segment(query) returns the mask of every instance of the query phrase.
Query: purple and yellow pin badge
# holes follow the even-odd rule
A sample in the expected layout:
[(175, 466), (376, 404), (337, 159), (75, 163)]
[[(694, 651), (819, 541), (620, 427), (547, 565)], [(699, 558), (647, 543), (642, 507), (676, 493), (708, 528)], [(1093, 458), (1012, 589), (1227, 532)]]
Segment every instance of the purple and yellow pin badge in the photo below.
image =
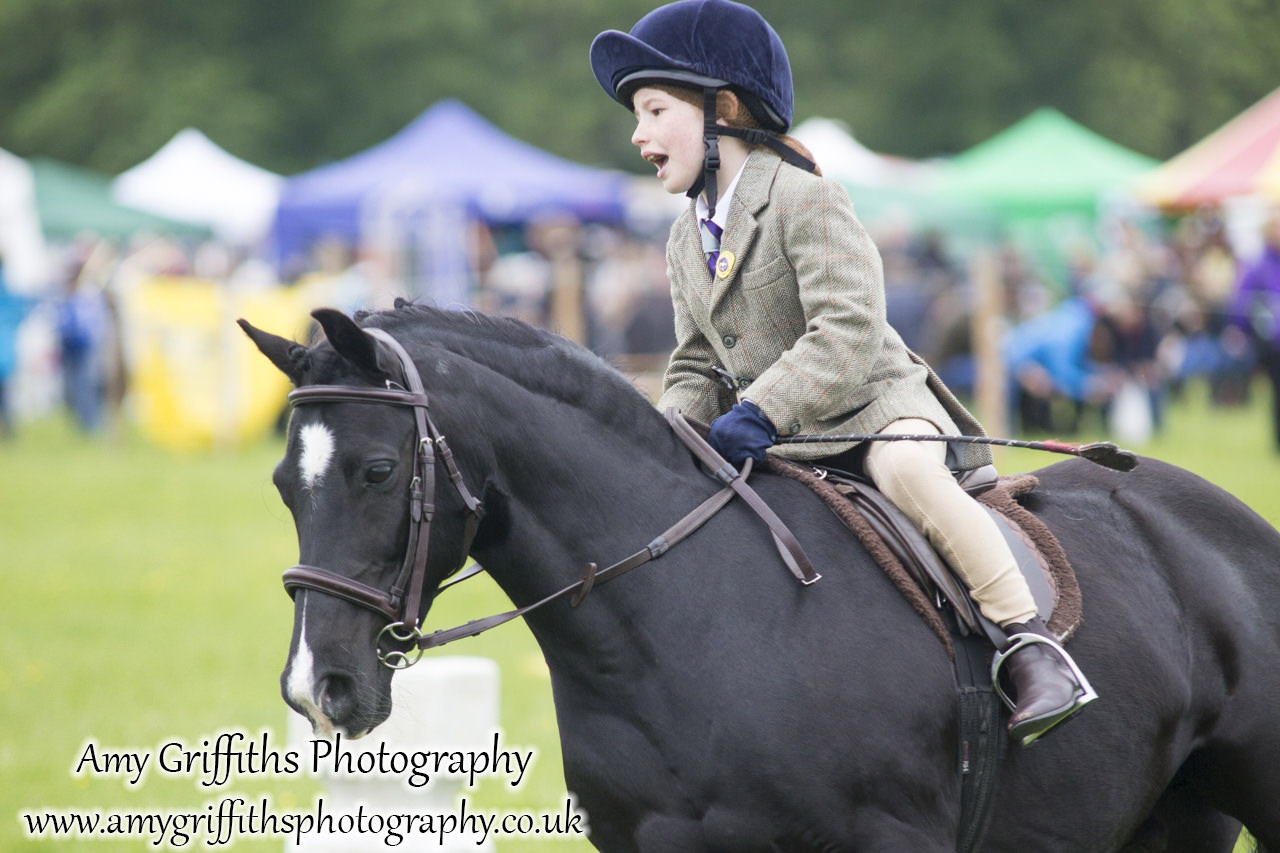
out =
[(716, 262), (716, 276), (720, 279), (726, 279), (732, 272), (736, 259), (733, 253), (728, 251), (721, 251)]

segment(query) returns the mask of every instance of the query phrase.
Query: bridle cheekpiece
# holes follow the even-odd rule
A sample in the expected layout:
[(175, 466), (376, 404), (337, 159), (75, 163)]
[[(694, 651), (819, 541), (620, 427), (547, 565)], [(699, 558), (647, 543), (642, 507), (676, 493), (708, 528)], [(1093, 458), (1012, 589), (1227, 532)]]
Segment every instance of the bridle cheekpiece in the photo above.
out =
[(326, 403), (362, 403), (401, 406), (413, 409), (416, 433), (413, 469), (410, 485), (410, 528), (406, 552), (397, 579), (387, 592), (323, 568), (299, 564), (283, 572), (284, 586), (292, 598), (300, 587), (334, 596), (388, 617), (389, 623), (378, 633), (377, 656), (382, 663), (394, 669), (406, 668), (419, 660), (424, 649), (420, 645), (414, 658), (398, 650), (383, 651), (384, 634), (395, 642), (413, 644), (422, 639), (420, 612), (426, 572), (431, 525), (434, 509), (437, 455), (467, 510), (466, 530), (456, 571), (465, 562), (479, 522), (484, 514), (483, 504), (468, 491), (449, 446), (430, 416), (429, 399), (416, 366), (404, 347), (384, 330), (369, 327), (363, 330), (390, 348), (399, 360), (406, 385), (397, 389), (389, 379), (385, 388), (338, 385), (304, 386), (287, 395), (292, 406)]

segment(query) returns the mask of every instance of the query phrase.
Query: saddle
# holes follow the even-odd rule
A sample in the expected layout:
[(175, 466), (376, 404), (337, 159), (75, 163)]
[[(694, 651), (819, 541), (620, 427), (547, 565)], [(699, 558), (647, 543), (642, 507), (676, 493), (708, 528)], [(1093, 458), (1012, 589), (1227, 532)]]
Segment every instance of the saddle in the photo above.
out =
[[(958, 853), (976, 853), (981, 848), (994, 795), (998, 773), (1008, 740), (1004, 735), (1002, 693), (996, 684), (991, 652), (1010, 648), (1005, 632), (981, 615), (967, 589), (912, 523), (865, 478), (809, 467), (770, 455), (763, 470), (800, 482), (818, 495), (851, 530), (942, 642), (955, 671), (958, 713), (957, 768), (960, 785)], [(960, 476), (960, 483), (993, 515), (1029, 584), (1040, 615), (1059, 642), (1065, 642), (1078, 627), (1082, 616), (1080, 589), (1061, 546), (1048, 528), (1017, 501), (1039, 486), (1033, 475), (998, 478), (992, 465)], [(664, 412), (675, 433), (716, 478), (730, 483), (755, 509), (760, 500), (742, 483), (751, 467), (748, 460), (740, 475), (706, 443), (707, 425), (686, 420), (676, 409)], [(760, 515), (768, 522), (781, 555), (791, 572), (807, 584), (819, 578), (793, 536), (779, 536), (785, 529), (771, 513)]]
[[(766, 470), (799, 481), (816, 493), (856, 536), (942, 642), (955, 670), (958, 716), (957, 767), (961, 798), (957, 853), (976, 853), (981, 849), (1007, 741), (1002, 722), (1003, 708), (992, 681), (991, 650), (1005, 648), (1009, 642), (1003, 630), (982, 616), (964, 584), (954, 574), (915, 526), (865, 478), (808, 467), (771, 456)], [(1074, 633), (1082, 618), (1080, 587), (1061, 547), (1049, 529), (1017, 500), (1039, 486), (1033, 474), (999, 478), (991, 465), (959, 476), (960, 483), (994, 517), (1030, 587), (1040, 616), (1062, 644)]]
[[(770, 457), (765, 470), (800, 482), (815, 492), (855, 535), (942, 642), (952, 660), (956, 659), (952, 635), (942, 615), (948, 609), (954, 614), (960, 636), (975, 634), (989, 638), (998, 648), (1004, 644), (1004, 633), (981, 614), (965, 586), (910, 520), (866, 479), (846, 473), (812, 468), (777, 457)], [(1039, 613), (1053, 634), (1063, 643), (1074, 633), (1082, 618), (1081, 591), (1065, 554), (1051, 531), (1018, 501), (1039, 486), (1033, 474), (998, 478), (992, 465), (962, 474), (959, 482), (994, 517), (1031, 589)]]

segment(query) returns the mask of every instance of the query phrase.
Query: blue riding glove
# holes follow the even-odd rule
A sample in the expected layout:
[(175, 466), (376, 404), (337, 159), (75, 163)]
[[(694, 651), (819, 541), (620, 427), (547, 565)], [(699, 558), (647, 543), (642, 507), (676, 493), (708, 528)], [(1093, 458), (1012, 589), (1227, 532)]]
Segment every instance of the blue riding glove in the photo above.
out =
[(740, 468), (747, 458), (751, 458), (758, 465), (766, 461), (766, 450), (777, 441), (777, 429), (755, 404), (746, 399), (732, 407), (730, 411), (712, 421), (707, 442), (735, 468)]

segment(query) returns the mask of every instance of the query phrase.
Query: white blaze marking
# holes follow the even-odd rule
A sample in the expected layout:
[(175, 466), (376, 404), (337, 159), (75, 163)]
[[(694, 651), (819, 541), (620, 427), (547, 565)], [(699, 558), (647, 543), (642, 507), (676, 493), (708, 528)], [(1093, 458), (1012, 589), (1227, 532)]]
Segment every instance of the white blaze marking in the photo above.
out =
[[(306, 639), (306, 598), (304, 597), (301, 617), (302, 625), (297, 650), (291, 663), (288, 681), (288, 693), (298, 707), (302, 708), (318, 732), (326, 734), (332, 731), (332, 724), (317, 705), (313, 690), (314, 676), (314, 658)], [(307, 590), (300, 590), (299, 594), (306, 596)]]
[(298, 463), (304, 486), (309, 489), (314, 488), (320, 481), (326, 472), (334, 452), (334, 436), (325, 425), (317, 422), (304, 425), (299, 434), (301, 449)]

